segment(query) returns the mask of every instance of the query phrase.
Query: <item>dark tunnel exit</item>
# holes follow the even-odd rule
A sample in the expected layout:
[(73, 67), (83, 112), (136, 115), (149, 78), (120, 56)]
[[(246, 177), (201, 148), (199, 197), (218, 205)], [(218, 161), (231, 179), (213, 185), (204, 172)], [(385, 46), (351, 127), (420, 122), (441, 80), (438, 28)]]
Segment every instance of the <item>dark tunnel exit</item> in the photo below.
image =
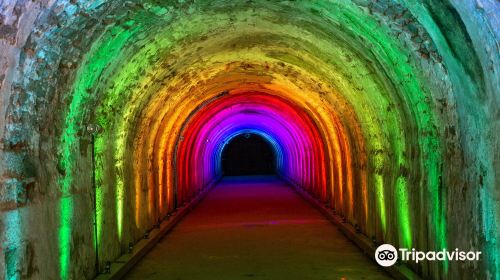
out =
[(275, 173), (276, 165), (275, 154), (272, 147), (269, 142), (259, 135), (250, 133), (246, 133), (234, 137), (224, 148), (222, 154), (222, 168), (224, 176), (262, 175)]

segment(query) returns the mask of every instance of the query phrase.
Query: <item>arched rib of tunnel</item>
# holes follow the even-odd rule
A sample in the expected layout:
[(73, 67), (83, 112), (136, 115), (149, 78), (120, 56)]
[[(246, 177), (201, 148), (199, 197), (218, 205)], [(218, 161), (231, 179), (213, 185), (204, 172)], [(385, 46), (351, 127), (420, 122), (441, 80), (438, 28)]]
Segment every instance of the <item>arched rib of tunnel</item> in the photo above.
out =
[(255, 133), (268, 140), (276, 150), (278, 174), (307, 191), (341, 215), (346, 222), (372, 241), (425, 251), (452, 248), (483, 251), (483, 258), (475, 263), (437, 262), (406, 263), (416, 274), (433, 279), (454, 279), (472, 272), (479, 277), (499, 278), (498, 183), (500, 165), (498, 144), (500, 75), (498, 18), (499, 8), (495, 0), (459, 1), (401, 1), (391, 0), (279, 1), (58, 1), (5, 1), (0, 4), (1, 101), (0, 105), (2, 244), (0, 271), (7, 279), (25, 278), (76, 279), (92, 277), (104, 268), (106, 261), (114, 261), (147, 232), (200, 190), (221, 178), (220, 156), (225, 143), (240, 133)]

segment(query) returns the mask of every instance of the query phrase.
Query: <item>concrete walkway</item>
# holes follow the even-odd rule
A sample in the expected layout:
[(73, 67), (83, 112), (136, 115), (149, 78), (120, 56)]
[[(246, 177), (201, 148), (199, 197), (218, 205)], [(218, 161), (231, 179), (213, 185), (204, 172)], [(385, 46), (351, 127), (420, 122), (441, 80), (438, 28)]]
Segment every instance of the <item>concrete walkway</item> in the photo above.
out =
[(343, 236), (341, 232), (281, 181), (273, 177), (227, 177), (153, 249), (128, 275), (126, 279), (196, 280), (201, 279), (227, 280), (248, 279), (290, 280), (325, 279), (391, 279), (374, 261), (362, 254), (360, 250)]

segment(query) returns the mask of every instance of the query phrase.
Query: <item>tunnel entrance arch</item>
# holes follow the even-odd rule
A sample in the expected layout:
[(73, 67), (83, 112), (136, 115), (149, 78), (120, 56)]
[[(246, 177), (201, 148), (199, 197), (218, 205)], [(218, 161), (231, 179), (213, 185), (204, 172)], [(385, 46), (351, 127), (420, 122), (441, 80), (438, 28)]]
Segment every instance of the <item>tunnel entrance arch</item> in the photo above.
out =
[(251, 133), (243, 133), (232, 138), (225, 146), (222, 151), (221, 164), (223, 176), (263, 175), (272, 174), (276, 174), (276, 154), (271, 144), (263, 137), (257, 134)]

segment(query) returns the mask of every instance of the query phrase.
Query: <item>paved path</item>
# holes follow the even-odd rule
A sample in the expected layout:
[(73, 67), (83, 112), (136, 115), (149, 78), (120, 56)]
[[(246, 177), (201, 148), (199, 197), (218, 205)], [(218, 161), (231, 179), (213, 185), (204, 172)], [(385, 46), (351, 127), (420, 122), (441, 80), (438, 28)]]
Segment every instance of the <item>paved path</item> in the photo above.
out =
[(378, 265), (362, 254), (360, 250), (345, 238), (340, 231), (281, 181), (273, 177), (227, 177), (155, 247), (128, 275), (125, 279), (199, 280), (215, 280), (262, 279), (276, 280), (339, 279), (390, 279)]

